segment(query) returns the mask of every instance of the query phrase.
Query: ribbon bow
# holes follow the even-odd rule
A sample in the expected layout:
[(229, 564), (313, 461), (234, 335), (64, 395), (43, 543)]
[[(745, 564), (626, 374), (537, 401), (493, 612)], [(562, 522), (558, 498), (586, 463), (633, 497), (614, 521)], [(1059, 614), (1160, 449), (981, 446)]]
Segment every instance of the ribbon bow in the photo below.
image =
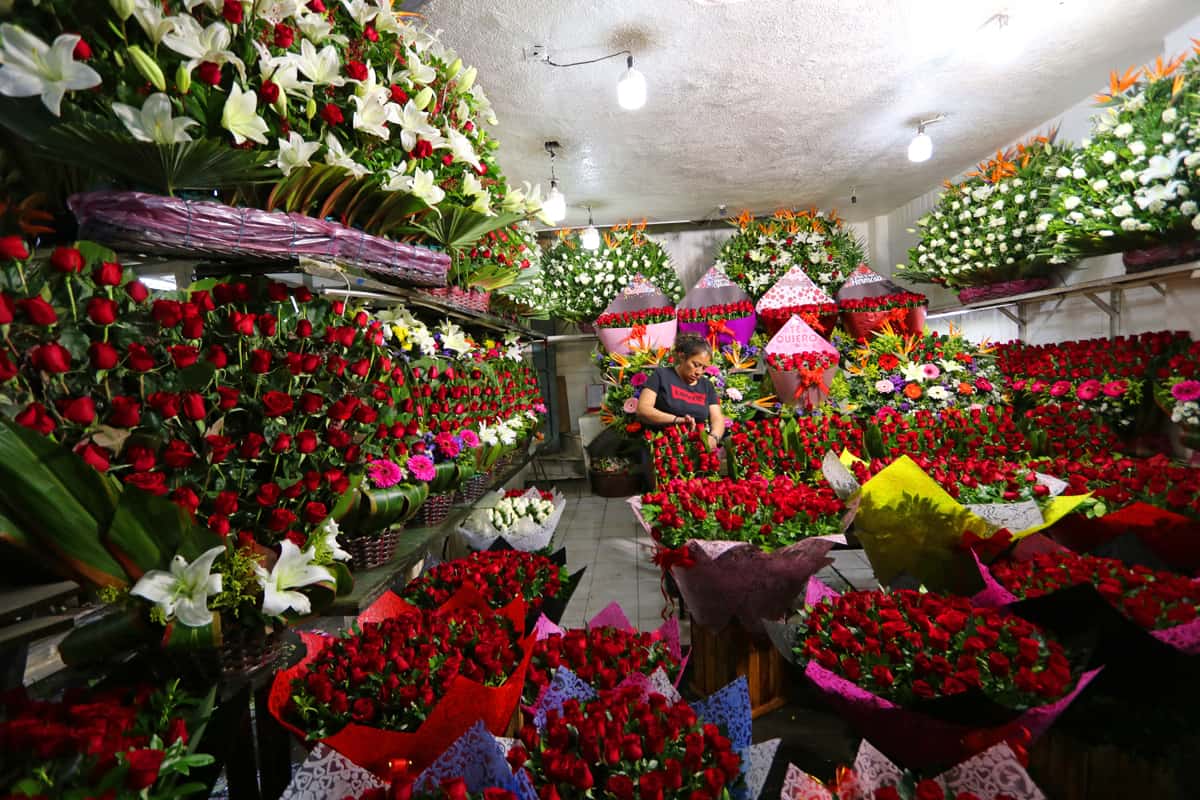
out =
[(647, 327), (645, 324), (637, 324), (632, 327), (631, 333), (622, 340), (621, 344), (628, 344), (634, 349), (647, 349), (649, 345), (646, 341)]
[(816, 367), (814, 368), (801, 368), (797, 370), (800, 381), (794, 394), (794, 399), (799, 399), (802, 393), (812, 386), (819, 385), (826, 392), (830, 391), (831, 385), (825, 383), (825, 376), (826, 368), (822, 367)]
[(667, 592), (666, 583), (667, 576), (673, 567), (689, 568), (695, 565), (695, 560), (686, 543), (683, 547), (671, 548), (657, 547), (652, 558), (652, 562), (661, 569), (660, 584), (660, 590), (666, 603), (661, 616), (666, 620), (674, 608), (674, 603)]
[(709, 319), (706, 320), (708, 328), (708, 340), (711, 346), (716, 350), (719, 336), (723, 334), (729, 335), (732, 339), (735, 333), (728, 326), (725, 320), (717, 320)]

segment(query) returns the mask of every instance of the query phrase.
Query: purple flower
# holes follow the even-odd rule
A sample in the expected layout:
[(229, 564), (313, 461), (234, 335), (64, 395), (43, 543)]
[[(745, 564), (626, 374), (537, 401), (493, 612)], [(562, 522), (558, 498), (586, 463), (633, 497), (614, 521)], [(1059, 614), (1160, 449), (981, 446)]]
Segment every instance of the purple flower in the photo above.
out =
[(407, 462), (408, 469), (417, 480), (428, 482), (432, 481), (436, 474), (433, 462), (428, 456), (422, 455), (414, 455), (409, 458)]
[(636, 388), (642, 386), (647, 382), (648, 378), (647, 374), (643, 372), (640, 372), (633, 375), (630, 382), (632, 386)]
[(405, 478), (404, 470), (397, 464), (389, 460), (372, 460), (367, 466), (368, 477), (373, 486), (377, 488), (388, 488), (401, 482)]
[(903, 401), (898, 404), (899, 410), (904, 413), (909, 412), (912, 408), (912, 404), (907, 401)]

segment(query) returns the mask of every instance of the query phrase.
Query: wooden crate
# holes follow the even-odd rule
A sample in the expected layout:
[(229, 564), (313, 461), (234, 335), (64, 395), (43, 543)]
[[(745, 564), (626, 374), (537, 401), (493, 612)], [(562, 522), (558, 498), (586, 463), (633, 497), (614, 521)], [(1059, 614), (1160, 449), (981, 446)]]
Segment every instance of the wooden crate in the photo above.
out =
[(753, 719), (783, 706), (786, 702), (786, 665), (781, 655), (765, 636), (761, 640), (750, 635), (736, 620), (719, 632), (698, 624), (693, 618), (691, 622), (691, 687), (698, 694), (705, 697), (722, 688), (740, 676), (747, 677)]
[(1152, 798), (1164, 800), (1183, 800), (1184, 796), (1174, 782), (1169, 766), (1163, 762), (1152, 762), (1116, 747), (1090, 745), (1056, 729), (1052, 729), (1032, 745), (1030, 752), (1030, 773), (1047, 797), (1056, 800), (1123, 800), (1127, 798)]

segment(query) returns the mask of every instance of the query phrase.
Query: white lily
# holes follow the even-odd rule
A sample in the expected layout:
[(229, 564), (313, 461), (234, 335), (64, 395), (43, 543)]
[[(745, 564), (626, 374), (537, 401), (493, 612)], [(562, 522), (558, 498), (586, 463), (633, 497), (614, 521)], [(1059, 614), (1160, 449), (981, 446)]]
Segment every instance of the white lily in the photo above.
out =
[(177, 555), (172, 559), (169, 571), (151, 570), (145, 573), (132, 588), (131, 594), (146, 599), (160, 608), (167, 619), (174, 618), (187, 627), (200, 627), (210, 624), (215, 616), (207, 604), (208, 597), (218, 594), (222, 591), (222, 579), (220, 574), (211, 574), (213, 564), (216, 558), (225, 552), (224, 544), (207, 550), (190, 564), (181, 556)]
[(255, 6), (256, 15), (261, 19), (275, 25), (300, 14), (305, 7), (303, 0), (273, 0), (266, 2), (259, 1)]
[(914, 362), (908, 362), (900, 369), (906, 381), (913, 382), (923, 382), (925, 378), (922, 365)]
[(330, 517), (323, 523), (318, 532), (323, 536), (322, 542), (324, 549), (328, 550), (334, 560), (343, 561), (347, 561), (351, 559), (352, 555), (343, 549), (337, 540), (337, 536), (340, 535), (340, 528), (336, 520)]
[(327, 85), (332, 86), (341, 86), (347, 81), (340, 73), (341, 65), (337, 49), (332, 45), (327, 45), (318, 51), (312, 42), (305, 39), (301, 44), (301, 50), (299, 54), (294, 53), (287, 56), (288, 61), (296, 65), (301, 73), (317, 86)]
[[(526, 194), (520, 189), (509, 186), (501, 202), (501, 207), (504, 211), (514, 213), (522, 213), (525, 209)], [(467, 177), (474, 177), (469, 175)]]
[(257, 113), (257, 94), (253, 91), (244, 91), (235, 81), (223, 109), (221, 124), (233, 135), (236, 144), (241, 144), (248, 139), (263, 144), (269, 144), (266, 135), (269, 126)]
[(399, 17), (396, 16), (391, 7), (390, 0), (377, 0), (375, 23), (375, 29), (381, 33), (389, 33), (398, 34), (406, 27)]
[(1148, 167), (1139, 174), (1139, 179), (1142, 185), (1146, 185), (1155, 180), (1166, 180), (1175, 176), (1180, 162), (1187, 152), (1172, 151), (1168, 156), (1156, 155), (1150, 157)]
[(173, 29), (162, 37), (162, 43), (172, 50), (189, 59), (185, 63), (186, 69), (191, 70), (204, 61), (219, 64), (231, 63), (236, 67), (242, 80), (245, 80), (245, 64), (230, 48), (232, 37), (228, 26), (222, 21), (214, 22), (204, 28), (192, 15), (180, 14), (169, 18), (173, 25)]
[(21, 28), (7, 23), (0, 26), (0, 94), (12, 97), (40, 96), (43, 103), (52, 114), (60, 117), (62, 100), (67, 92), (91, 88), (100, 84), (102, 79), (94, 69), (74, 60), (74, 51), (81, 37), (75, 34), (61, 34), (49, 45)]
[(425, 138), (431, 141), (440, 140), (441, 136), (440, 131), (428, 122), (428, 115), (423, 111), (411, 99), (402, 107), (398, 123), (401, 127), (401, 143), (405, 151), (411, 151), (415, 146), (419, 138)]
[(405, 53), (406, 68), (405, 72), (414, 85), (427, 86), (433, 83), (437, 77), (437, 72), (434, 67), (422, 63), (417, 52), (410, 50)]
[(296, 25), (305, 39), (316, 44), (321, 44), (327, 40), (344, 44), (347, 40), (345, 36), (333, 34), (333, 25), (329, 21), (325, 14), (314, 12), (308, 12), (306, 8), (296, 18)]
[(152, 42), (157, 46), (166, 35), (175, 29), (175, 19), (164, 15), (161, 3), (150, 0), (137, 0), (133, 10), (133, 15)]
[(278, 139), (279, 151), (275, 160), (271, 163), (279, 167), (283, 174), (288, 175), (294, 169), (311, 166), (311, 157), (322, 147), (320, 142), (306, 142), (302, 135), (293, 130), (289, 132), (288, 140)]
[(1178, 192), (1183, 184), (1179, 181), (1171, 181), (1167, 183), (1151, 186), (1144, 189), (1139, 189), (1134, 199), (1135, 204), (1143, 210), (1150, 209), (1152, 213), (1158, 213), (1171, 201), (1175, 200)]
[(141, 109), (115, 101), (112, 105), (113, 112), (122, 122), (134, 138), (140, 141), (167, 144), (192, 141), (192, 137), (187, 132), (187, 128), (198, 124), (195, 120), (185, 116), (177, 118), (172, 117), (172, 105), (166, 93), (156, 93), (147, 98)]
[(342, 0), (342, 4), (350, 15), (360, 27), (364, 27), (379, 14), (379, 10), (377, 6), (364, 0)]
[(329, 570), (313, 563), (314, 553), (312, 549), (301, 550), (293, 543), (286, 539), (281, 542), (281, 554), (269, 573), (261, 566), (254, 567), (263, 591), (263, 613), (269, 616), (280, 616), (292, 609), (301, 616), (311, 612), (311, 603), (308, 597), (296, 589), (324, 582), (335, 583), (335, 578)]
[(484, 188), (478, 178), (474, 175), (467, 173), (464, 179), (463, 192), (467, 197), (474, 197), (489, 196), (488, 190)]
[(351, 98), (356, 108), (352, 120), (353, 128), (386, 141), (392, 134), (387, 124), (400, 122), (401, 116), (400, 106), (389, 100), (390, 96), (386, 89), (379, 88), (362, 96), (355, 95)]
[(334, 134), (329, 133), (325, 140), (326, 150), (325, 163), (333, 166), (337, 166), (347, 170), (354, 178), (360, 178), (368, 174), (369, 170), (364, 166), (356, 162), (346, 152), (341, 143)]
[(495, 211), (492, 209), (490, 192), (484, 191), (482, 195), (477, 195), (469, 207), (473, 211), (486, 216), (495, 216)]
[(447, 133), (448, 144), (456, 160), (466, 163), (478, 170), (480, 166), (480, 161), (468, 137), (456, 130), (450, 129)]
[(498, 427), (498, 434), (501, 445), (512, 445), (516, 443), (517, 433), (506, 423), (501, 423)]
[(437, 327), (442, 337), (442, 345), (444, 349), (452, 350), (459, 354), (468, 353), (471, 349), (471, 344), (462, 328), (450, 320), (445, 320)]
[(445, 198), (445, 191), (436, 184), (436, 177), (433, 172), (417, 168), (411, 176), (406, 176), (402, 181), (401, 189), (421, 199), (431, 206), (435, 206)]
[(961, 371), (965, 368), (960, 363), (951, 359), (944, 359), (937, 362), (943, 372), (950, 373)]

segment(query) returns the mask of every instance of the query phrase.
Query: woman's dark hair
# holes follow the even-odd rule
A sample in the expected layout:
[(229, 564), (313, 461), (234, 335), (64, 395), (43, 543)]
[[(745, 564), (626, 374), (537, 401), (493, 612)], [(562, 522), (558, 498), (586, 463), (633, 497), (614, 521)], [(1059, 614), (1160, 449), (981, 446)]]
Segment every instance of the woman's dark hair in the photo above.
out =
[(709, 342), (701, 336), (691, 333), (686, 333), (678, 336), (675, 340), (673, 349), (675, 353), (686, 358), (703, 353), (712, 354), (712, 348)]

